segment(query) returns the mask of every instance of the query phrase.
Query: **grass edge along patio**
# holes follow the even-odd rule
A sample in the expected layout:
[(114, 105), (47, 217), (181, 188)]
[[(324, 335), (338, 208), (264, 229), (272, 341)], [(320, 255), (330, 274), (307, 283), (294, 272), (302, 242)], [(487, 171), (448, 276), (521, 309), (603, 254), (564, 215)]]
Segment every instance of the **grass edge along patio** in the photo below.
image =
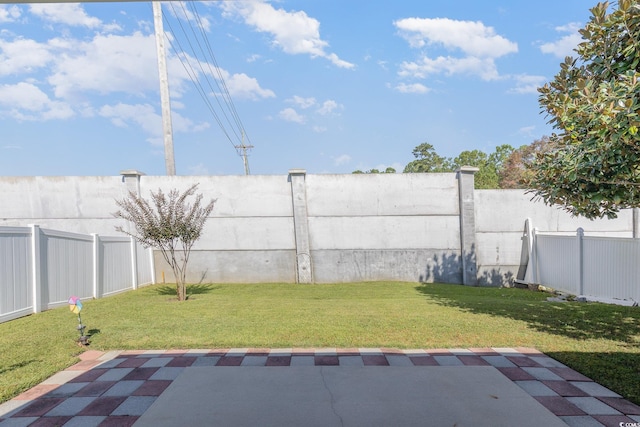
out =
[(188, 286), (189, 300), (183, 303), (175, 301), (175, 288), (170, 285), (154, 285), (102, 299), (84, 301), (83, 320), (91, 337), (90, 347), (82, 348), (77, 345), (76, 317), (66, 306), (0, 324), (0, 343), (4, 354), (0, 361), (0, 402), (4, 402), (78, 361), (78, 355), (86, 349), (102, 350), (229, 348), (239, 347), (260, 348), (445, 348), (498, 347), (534, 347), (637, 404), (640, 400), (640, 309), (636, 307), (574, 302), (547, 302), (549, 294), (513, 288), (483, 288), (446, 284), (426, 284), (406, 282), (367, 282), (363, 283), (308, 285), (282, 284), (205, 284)]

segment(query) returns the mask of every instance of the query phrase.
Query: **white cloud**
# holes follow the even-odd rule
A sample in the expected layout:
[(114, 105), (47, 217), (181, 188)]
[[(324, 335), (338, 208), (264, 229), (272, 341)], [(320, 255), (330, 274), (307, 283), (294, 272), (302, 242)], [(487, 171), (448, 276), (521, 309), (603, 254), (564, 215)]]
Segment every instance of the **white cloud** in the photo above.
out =
[[(135, 32), (128, 35), (104, 34), (97, 33), (91, 38), (80, 40), (67, 35), (41, 42), (22, 38), (8, 39), (0, 37), (0, 76), (19, 76), (23, 82), (19, 85), (3, 86), (3, 98), (0, 102), (0, 114), (22, 120), (64, 119), (76, 115), (87, 117), (98, 115), (109, 119), (119, 126), (137, 125), (150, 137), (150, 141), (161, 143), (161, 117), (151, 105), (157, 102), (159, 89), (155, 40), (153, 34)], [(209, 122), (195, 123), (175, 111), (184, 105), (178, 100), (191, 86), (191, 80), (178, 57), (170, 55), (168, 59), (168, 68), (172, 101), (174, 108), (172, 115), (174, 132), (195, 132), (210, 127)], [(257, 80), (243, 73), (232, 74), (223, 69), (218, 69), (205, 63), (205, 69), (212, 70), (216, 78), (223, 77), (227, 88), (233, 98), (260, 99), (275, 97), (275, 92), (261, 87)], [(55, 9), (34, 5), (34, 11), (50, 22), (59, 22), (101, 29), (101, 24), (87, 16), (81, 8), (61, 9), (74, 12), (65, 17)], [(141, 102), (121, 102), (96, 98), (95, 95), (106, 96), (114, 93), (124, 94), (129, 99), (136, 97), (146, 99)], [(195, 60), (184, 54), (194, 65)], [(195, 70), (200, 78), (202, 70)], [(5, 8), (0, 9), (4, 12), (10, 9)]]
[[(2, 87), (0, 104), (0, 115), (21, 120), (37, 120), (64, 119), (77, 114), (83, 117), (98, 115), (109, 119), (118, 126), (137, 125), (149, 136), (149, 142), (162, 144), (161, 117), (150, 104), (144, 103), (135, 105), (122, 103), (96, 107), (106, 102), (94, 98), (95, 94), (105, 96), (118, 92), (130, 97), (146, 98), (150, 94), (157, 101), (159, 88), (154, 36), (137, 32), (126, 36), (96, 34), (93, 39), (82, 41), (71, 38), (55, 38), (42, 43), (26, 39), (0, 40), (0, 75), (25, 75), (36, 71), (46, 73), (37, 80), (23, 77), (23, 84)], [(168, 58), (168, 63), (172, 103), (175, 107), (172, 116), (174, 132), (195, 132), (208, 128), (210, 123), (195, 123), (175, 111), (184, 105), (178, 99), (188, 88), (191, 82), (179, 59), (174, 56)], [(222, 69), (217, 69), (216, 78), (223, 77), (232, 97), (254, 99), (275, 97), (274, 92), (261, 87), (256, 79), (243, 74), (232, 74)], [(51, 99), (43, 90), (49, 91), (56, 97)], [(74, 104), (73, 110), (67, 102)]]
[(401, 83), (394, 88), (399, 92), (404, 93), (412, 93), (423, 94), (427, 93), (431, 91), (431, 89), (422, 84), (418, 83), (410, 84)]
[(57, 3), (55, 4), (31, 4), (29, 7), (30, 12), (38, 16), (45, 21), (53, 23), (58, 23), (73, 26), (92, 28), (101, 28), (107, 30), (116, 30), (121, 28), (117, 25), (104, 25), (100, 19), (88, 15), (79, 3)]
[(334, 158), (334, 165), (337, 166), (338, 166), (350, 163), (352, 157), (346, 154), (344, 154)]
[[(408, 18), (395, 21), (394, 25), (399, 29), (399, 34), (414, 48), (434, 47), (443, 48), (452, 54), (434, 58), (424, 55), (418, 60), (414, 62), (403, 62), (398, 73), (403, 77), (424, 78), (431, 74), (463, 74), (476, 75), (485, 80), (495, 80), (500, 77), (494, 59), (519, 51), (517, 44), (497, 34), (492, 27), (487, 27), (481, 22), (451, 20), (447, 18)], [(453, 54), (459, 52), (458, 56)]]
[[(56, 96), (63, 98), (76, 98), (88, 92), (103, 94), (122, 92), (141, 97), (147, 92), (157, 92), (159, 87), (156, 51), (154, 35), (145, 35), (139, 32), (127, 36), (111, 35), (98, 35), (88, 42), (55, 39), (49, 42), (65, 52), (57, 56), (53, 74), (48, 77), (49, 83), (55, 87)], [(223, 78), (231, 95), (239, 98), (254, 99), (275, 97), (274, 92), (261, 87), (256, 79), (243, 74), (231, 74), (222, 68), (208, 67), (204, 69), (209, 69), (215, 78)], [(171, 94), (173, 98), (181, 97), (191, 83), (191, 78), (185, 70), (180, 58), (171, 55), (167, 60)], [(194, 64), (198, 61), (183, 53), (185, 63)]]
[(116, 92), (124, 92), (139, 96), (149, 90), (158, 91), (158, 74), (154, 35), (145, 35), (137, 32), (129, 36), (99, 35), (89, 42), (77, 42), (58, 58), (54, 68), (53, 74), (49, 76), (48, 81), (55, 89), (56, 96), (62, 98), (73, 98), (85, 92), (95, 92), (101, 94)]
[(515, 87), (509, 90), (509, 93), (518, 94), (536, 94), (538, 93), (537, 89), (543, 85), (547, 79), (543, 76), (527, 75), (518, 75), (513, 77), (517, 85)]
[(110, 119), (113, 124), (119, 127), (128, 127), (128, 122), (133, 122), (140, 126), (145, 132), (153, 136), (162, 136), (162, 119), (160, 114), (156, 113), (155, 109), (152, 105), (146, 104), (139, 104), (133, 105), (120, 103), (115, 105), (104, 105), (99, 111), (100, 116)]
[(316, 99), (312, 97), (306, 98), (304, 98), (296, 95), (286, 101), (295, 104), (299, 107), (303, 109), (307, 109), (315, 105), (316, 105)]
[(286, 121), (298, 123), (303, 124), (306, 120), (304, 116), (299, 114), (295, 109), (291, 108), (285, 108), (284, 110), (280, 111), (278, 115), (282, 119)]
[(197, 124), (190, 119), (183, 116), (179, 113), (174, 110), (173, 109), (171, 114), (172, 120), (172, 129), (174, 133), (188, 133), (199, 132), (207, 129), (211, 126), (208, 122), (204, 122)]
[(16, 20), (21, 16), (21, 12), (19, 8), (15, 5), (7, 6), (9, 5), (0, 5), (0, 23), (12, 22)]
[(239, 74), (229, 74), (227, 71), (220, 69), (228, 90), (231, 96), (235, 97), (255, 100), (261, 98), (271, 98), (276, 96), (272, 90), (261, 88), (257, 80), (257, 79), (250, 77), (243, 73)]
[(492, 58), (467, 57), (460, 58), (439, 56), (435, 59), (424, 57), (418, 62), (403, 62), (400, 67), (399, 75), (403, 77), (410, 77), (423, 79), (432, 74), (439, 74), (443, 73), (447, 75), (460, 74), (476, 75), (487, 81), (496, 80), (500, 78), (496, 65)]
[(226, 17), (240, 16), (246, 24), (254, 27), (257, 31), (270, 34), (273, 38), (273, 44), (289, 54), (307, 54), (313, 57), (321, 57), (327, 59), (337, 66), (343, 68), (353, 69), (355, 65), (341, 59), (334, 53), (326, 53), (329, 44), (320, 38), (320, 22), (308, 16), (304, 11), (288, 12), (283, 9), (276, 9), (272, 5), (262, 1), (236, 2), (220, 2)]
[(32, 72), (37, 69), (47, 66), (54, 58), (49, 45), (42, 44), (30, 39), (25, 39), (19, 38), (12, 41), (4, 40), (0, 39), (0, 76), (15, 74), (23, 74)]
[(395, 21), (394, 25), (400, 30), (400, 35), (407, 40), (412, 47), (420, 48), (426, 45), (440, 45), (449, 50), (454, 50), (458, 49), (470, 56), (489, 58), (496, 58), (518, 51), (517, 44), (495, 33), (495, 29), (486, 26), (481, 22), (451, 20), (447, 18), (408, 18)]
[(328, 115), (332, 113), (338, 109), (342, 109), (343, 107), (342, 105), (333, 100), (326, 100), (322, 105), (317, 111), (319, 114), (324, 115)]
[(314, 125), (312, 128), (313, 132), (318, 133), (323, 133), (327, 131), (327, 128), (323, 126)]
[(541, 52), (547, 54), (551, 54), (559, 58), (564, 58), (567, 56), (575, 56), (575, 52), (574, 50), (583, 40), (578, 31), (583, 26), (579, 23), (570, 23), (566, 25), (557, 27), (554, 29), (560, 33), (568, 33), (568, 34), (553, 42), (543, 43), (540, 47)]
[[(149, 135), (148, 141), (154, 144), (162, 144), (163, 129), (161, 115), (157, 113), (155, 107), (149, 104), (129, 104), (119, 103), (115, 105), (106, 105), (101, 107), (98, 113), (101, 117), (108, 118), (115, 126), (122, 127), (127, 127), (131, 122), (142, 128), (145, 133)], [(184, 117), (175, 111), (172, 111), (172, 129), (174, 133), (184, 133), (201, 131), (209, 127), (208, 123), (195, 124), (189, 119)]]
[(18, 120), (33, 121), (38, 121), (54, 119), (66, 119), (72, 117), (74, 113), (70, 106), (66, 103), (50, 99), (48, 95), (35, 85), (30, 83), (23, 82), (13, 85), (0, 85), (0, 116), (8, 116)]

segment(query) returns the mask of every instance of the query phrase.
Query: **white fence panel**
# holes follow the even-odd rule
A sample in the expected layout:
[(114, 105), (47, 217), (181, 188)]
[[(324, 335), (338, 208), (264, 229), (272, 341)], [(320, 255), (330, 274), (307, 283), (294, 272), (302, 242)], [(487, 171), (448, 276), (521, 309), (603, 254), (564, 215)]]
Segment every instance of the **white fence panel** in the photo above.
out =
[(13, 319), (30, 313), (33, 309), (33, 297), (31, 284), (31, 250), (30, 229), (25, 227), (2, 227), (0, 231), (0, 322)]
[[(624, 300), (640, 302), (640, 239), (636, 238), (584, 236), (584, 232), (580, 227), (574, 236), (565, 236), (554, 234), (540, 234), (533, 230), (529, 218), (526, 223), (522, 257), (528, 259), (527, 270), (524, 278), (525, 282), (545, 285), (560, 291), (605, 300)], [(534, 242), (530, 246), (527, 242)]]
[(99, 248), (100, 254), (99, 258), (98, 279), (101, 286), (101, 296), (120, 292), (134, 288), (131, 255), (131, 243), (129, 238), (117, 237), (99, 237)]
[(136, 243), (137, 276), (138, 285), (142, 286), (154, 283), (155, 281), (154, 273), (153, 254), (153, 249), (149, 248), (145, 248), (140, 243)]
[(535, 239), (535, 257), (537, 265), (537, 282), (554, 288), (575, 294), (579, 292), (578, 287), (578, 279), (577, 275), (579, 271), (577, 266), (579, 261), (577, 250), (577, 241), (576, 237), (564, 236), (557, 236), (536, 234)]
[(583, 294), (593, 296), (640, 301), (640, 240), (636, 239), (622, 238), (585, 237), (583, 245), (584, 251), (584, 287)]
[(81, 298), (89, 298), (93, 296), (93, 236), (42, 229), (41, 252), (43, 292), (42, 298), (48, 309), (62, 304), (66, 304), (70, 296), (77, 296)]
[(153, 259), (151, 250), (146, 250), (127, 237), (104, 237), (72, 233), (40, 228), (36, 224), (29, 227), (0, 227), (0, 323), (57, 306), (66, 304), (70, 296), (77, 296), (81, 298), (96, 298), (136, 288), (140, 283), (145, 284), (155, 283)]

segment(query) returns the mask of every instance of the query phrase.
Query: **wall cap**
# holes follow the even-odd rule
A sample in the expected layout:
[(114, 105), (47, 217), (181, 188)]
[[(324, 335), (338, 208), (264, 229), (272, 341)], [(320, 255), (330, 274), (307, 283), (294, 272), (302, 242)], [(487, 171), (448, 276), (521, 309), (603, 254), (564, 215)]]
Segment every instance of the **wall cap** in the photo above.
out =
[(134, 169), (130, 169), (126, 170), (122, 170), (120, 171), (120, 175), (125, 176), (142, 176), (146, 175), (144, 172), (138, 171)]
[(470, 166), (462, 166), (455, 172), (466, 173), (470, 173), (474, 174), (479, 171), (479, 168)]
[(290, 169), (289, 172), (290, 175), (297, 174), (298, 174), (306, 175), (306, 169)]

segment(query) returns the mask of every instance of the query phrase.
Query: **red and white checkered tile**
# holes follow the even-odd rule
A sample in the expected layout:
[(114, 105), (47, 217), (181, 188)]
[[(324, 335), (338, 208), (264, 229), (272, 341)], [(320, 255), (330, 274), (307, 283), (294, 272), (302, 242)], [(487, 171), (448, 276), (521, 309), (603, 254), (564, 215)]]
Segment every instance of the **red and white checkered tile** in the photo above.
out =
[(570, 426), (616, 426), (627, 423), (640, 423), (640, 407), (535, 349), (519, 348), (424, 349), (406, 350), (379, 348), (318, 348), (314, 349), (296, 348), (267, 349), (261, 348), (233, 348), (227, 349), (126, 351), (105, 353), (94, 351), (83, 352), (80, 362), (0, 406), (0, 426), (128, 426), (133, 424), (188, 366), (230, 367), (256, 366), (273, 367), (302, 366), (399, 366), (411, 367), (432, 366), (492, 366), (518, 385), (540, 403)]

